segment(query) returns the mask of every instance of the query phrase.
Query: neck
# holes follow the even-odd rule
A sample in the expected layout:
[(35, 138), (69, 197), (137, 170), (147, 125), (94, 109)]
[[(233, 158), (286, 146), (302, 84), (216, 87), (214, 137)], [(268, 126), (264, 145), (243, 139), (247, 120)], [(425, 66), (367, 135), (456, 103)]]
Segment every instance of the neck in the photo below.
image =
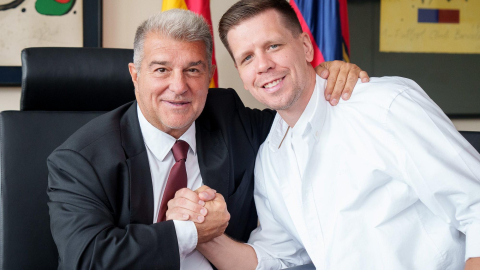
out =
[(181, 129), (171, 129), (168, 131), (163, 131), (178, 140), (188, 129), (191, 125), (188, 126), (188, 127)]
[(301, 116), (308, 104), (313, 93), (315, 87), (316, 81), (316, 74), (313, 68), (309, 69), (309, 74), (307, 83), (305, 85), (305, 89), (302, 90), (300, 96), (297, 101), (288, 108), (284, 110), (279, 110), (277, 111), (285, 122), (291, 127), (293, 128)]

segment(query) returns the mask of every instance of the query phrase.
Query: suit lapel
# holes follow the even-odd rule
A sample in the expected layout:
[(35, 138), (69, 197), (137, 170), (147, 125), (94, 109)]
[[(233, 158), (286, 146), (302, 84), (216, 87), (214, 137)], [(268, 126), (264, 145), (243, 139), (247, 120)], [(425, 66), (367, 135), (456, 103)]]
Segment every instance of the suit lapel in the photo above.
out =
[(137, 102), (134, 102), (123, 117), (120, 122), (122, 138), (122, 144), (127, 156), (126, 162), (129, 170), (130, 190), (130, 223), (151, 224), (153, 223), (154, 200), (153, 195), (153, 189), (148, 157), (139, 124), (137, 112)]
[(229, 153), (223, 136), (221, 130), (211, 126), (209, 119), (203, 119), (206, 121), (196, 121), (196, 136), (197, 152), (200, 171), (202, 178), (204, 184), (216, 190), (227, 199), (229, 194), (230, 172), (230, 162)]

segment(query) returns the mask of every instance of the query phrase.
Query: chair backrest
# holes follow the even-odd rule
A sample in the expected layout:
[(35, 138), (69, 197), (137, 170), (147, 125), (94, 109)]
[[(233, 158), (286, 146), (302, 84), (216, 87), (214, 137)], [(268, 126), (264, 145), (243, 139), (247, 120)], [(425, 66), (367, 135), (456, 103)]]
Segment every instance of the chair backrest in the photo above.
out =
[(21, 111), (5, 111), (0, 113), (0, 176), (1, 188), (0, 217), (0, 269), (56, 269), (58, 265), (58, 253), (50, 231), (50, 219), (47, 205), (48, 197), (46, 193), (48, 177), (46, 160), (50, 153), (79, 128), (92, 119), (134, 99), (134, 88), (128, 70), (128, 63), (133, 61), (133, 50), (94, 48), (27, 48), (22, 53), (22, 86)]
[(27, 48), (22, 51), (22, 85), (21, 110), (60, 111), (109, 111), (135, 99), (134, 88), (128, 69), (128, 63), (133, 61), (133, 49), (80, 48)]
[(48, 173), (46, 163), (47, 156), (74, 132), (83, 125), (95, 117), (103, 113), (100, 112), (56, 112), (34, 111), (5, 111), (0, 113), (0, 168), (1, 190), (0, 227), (0, 269), (56, 269), (58, 264), (58, 253), (50, 231), (49, 214), (47, 204), (48, 198), (46, 193)]
[(466, 131), (460, 131), (460, 132), (473, 147), (480, 153), (480, 132)]

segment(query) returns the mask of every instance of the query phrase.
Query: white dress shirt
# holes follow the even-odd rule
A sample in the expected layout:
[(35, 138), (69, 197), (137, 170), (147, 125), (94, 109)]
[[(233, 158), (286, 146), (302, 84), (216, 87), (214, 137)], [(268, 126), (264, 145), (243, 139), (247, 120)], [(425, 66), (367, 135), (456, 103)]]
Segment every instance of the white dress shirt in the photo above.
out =
[(427, 270), (463, 269), (467, 257), (480, 257), (480, 155), (458, 132), (442, 111), (414, 81), (397, 77), (372, 78), (368, 84), (358, 83), (350, 100), (332, 108), (324, 99), (325, 80), (317, 76), (314, 93), (300, 119), (290, 130), (279, 148), (288, 126), (277, 113), (268, 138), (261, 147), (256, 161), (254, 194), (260, 225), (251, 235), (249, 243), (255, 249), (259, 262), (257, 269), (276, 269), (313, 262), (317, 269), (362, 269), (375, 270), (416, 269)]
[[(148, 122), (137, 105), (138, 118), (141, 130), (146, 147), (152, 179), (154, 202), (154, 223), (156, 222), (161, 201), (168, 177), (169, 173), (175, 162), (173, 154), (171, 150), (177, 139), (159, 130)], [(196, 227), (192, 221), (182, 221), (174, 220), (179, 249), (181, 270), (197, 269), (202, 270), (211, 270), (212, 268), (207, 259), (199, 252), (195, 249), (197, 244), (198, 237)], [(196, 150), (195, 127), (195, 122), (190, 127), (179, 139), (188, 143), (190, 147), (187, 156), (186, 164), (187, 180), (187, 188), (194, 190), (202, 186), (202, 181)]]

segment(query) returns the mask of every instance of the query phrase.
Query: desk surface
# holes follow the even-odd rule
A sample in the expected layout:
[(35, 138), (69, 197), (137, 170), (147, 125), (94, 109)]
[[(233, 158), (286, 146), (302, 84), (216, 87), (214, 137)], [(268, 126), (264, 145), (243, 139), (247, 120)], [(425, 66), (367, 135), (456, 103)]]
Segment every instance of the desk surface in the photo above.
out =
[(309, 265), (305, 265), (289, 268), (286, 269), (290, 270), (314, 270), (316, 269), (313, 264), (307, 264)]

